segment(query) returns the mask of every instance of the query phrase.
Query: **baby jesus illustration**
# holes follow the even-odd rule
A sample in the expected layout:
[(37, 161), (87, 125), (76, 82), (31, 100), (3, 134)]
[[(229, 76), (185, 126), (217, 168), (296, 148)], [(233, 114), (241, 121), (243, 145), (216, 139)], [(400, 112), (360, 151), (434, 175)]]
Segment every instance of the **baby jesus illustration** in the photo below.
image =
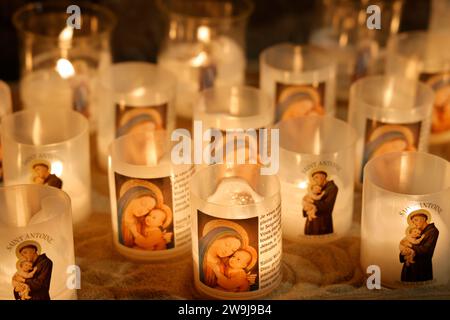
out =
[(409, 228), (408, 232), (407, 230), (407, 234), (400, 242), (400, 243), (399, 247), (401, 255), (403, 255), (407, 266), (414, 263), (414, 259), (415, 253), (413, 249), (412, 251), (412, 245), (415, 245), (420, 244), (424, 237), (424, 235), (421, 235), (421, 231), (417, 228)]
[(308, 220), (311, 221), (316, 218), (317, 207), (314, 205), (314, 201), (319, 200), (323, 197), (325, 192), (323, 191), (322, 190), (321, 186), (317, 184), (311, 184), (308, 189), (308, 193), (304, 196), (303, 201), (303, 210), (306, 211), (306, 212), (308, 216)]
[(14, 288), (14, 291), (18, 293), (22, 301), (23, 300), (27, 300), (31, 299), (30, 292), (30, 288), (25, 282), (26, 278), (27, 279), (33, 278), (34, 274), (36, 273), (37, 267), (33, 267), (31, 262), (24, 260), (20, 260), (18, 264), (18, 271), (14, 275), (12, 279), (12, 284)]
[(249, 266), (252, 261), (252, 257), (251, 253), (245, 250), (241, 249), (235, 252), (228, 260), (227, 264), (220, 266), (216, 266), (213, 270), (217, 278), (217, 283), (220, 288), (229, 291), (236, 292), (240, 292), (249, 291), (251, 285), (255, 283), (256, 278), (256, 274), (251, 274), (246, 272), (246, 270)]
[(153, 209), (145, 218), (145, 225), (143, 228), (143, 233), (145, 245), (145, 249), (154, 250), (162, 250), (166, 249), (167, 243), (171, 243), (173, 232), (167, 232), (164, 230), (162, 228), (166, 219), (166, 212), (160, 209)]

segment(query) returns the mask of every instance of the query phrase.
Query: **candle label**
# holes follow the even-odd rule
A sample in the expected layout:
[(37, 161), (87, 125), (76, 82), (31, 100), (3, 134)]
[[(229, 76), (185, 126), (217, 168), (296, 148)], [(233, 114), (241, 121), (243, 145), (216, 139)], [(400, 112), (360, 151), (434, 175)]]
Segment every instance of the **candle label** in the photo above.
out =
[(364, 141), (364, 148), (361, 168), (360, 179), (361, 183), (363, 180), (363, 171), (364, 167), (369, 160), (377, 156), (391, 152), (412, 151), (417, 151), (419, 147), (421, 129), (422, 125), (422, 121), (411, 123), (406, 123), (402, 124), (396, 123), (387, 123), (367, 118)]
[(311, 84), (298, 85), (294, 84), (288, 84), (277, 82), (275, 89), (276, 119), (279, 121), (306, 115), (325, 115), (325, 90), (326, 86), (325, 82), (319, 82)]
[(36, 184), (46, 185), (62, 189), (63, 185), (63, 180), (59, 177), (62, 173), (62, 161), (56, 160), (52, 155), (48, 154), (39, 154), (32, 156), (26, 160), (26, 166), (29, 167), (30, 175), (29, 182)]
[(399, 261), (402, 265), (400, 279), (402, 283), (413, 284), (424, 284), (433, 281), (433, 256), (439, 237), (439, 231), (434, 222), (431, 212), (434, 211), (438, 213), (442, 211), (441, 207), (435, 204), (423, 202), (417, 205), (409, 207), (401, 211), (400, 215), (404, 216), (407, 222), (407, 227), (405, 231), (405, 236), (400, 240), (399, 247)]
[(280, 280), (281, 256), (281, 209), (279, 205), (277, 208), (260, 216), (246, 219), (220, 219), (197, 210), (199, 269), (200, 282), (204, 285), (219, 291), (236, 292), (245, 292), (263, 290), (273, 286)]
[(16, 258), (15, 271), (11, 278), (12, 289), (11, 290), (16, 300), (50, 300), (50, 295), (49, 293), (53, 267), (53, 262), (46, 254), (42, 248), (41, 244), (35, 239), (40, 239), (46, 245), (51, 245), (54, 239), (48, 234), (37, 232), (29, 232), (13, 239), (8, 243), (6, 248), (9, 254), (15, 255)]
[(205, 66), (201, 66), (198, 68), (199, 72), (199, 91), (200, 91), (213, 87), (217, 76), (217, 70), (216, 65), (213, 64)]
[[(231, 157), (232, 163), (247, 164), (262, 164), (260, 152), (262, 147), (261, 144), (270, 150), (270, 129), (266, 129), (268, 134), (263, 134), (262, 128), (258, 128), (256, 129), (247, 129), (246, 132), (237, 132), (234, 134), (229, 131), (227, 135), (227, 130), (218, 130), (220, 133), (220, 139), (215, 138), (213, 135), (208, 143), (211, 145), (210, 156), (211, 154), (211, 164), (220, 163), (227, 163), (227, 155), (230, 159), (231, 154), (235, 156), (233, 161)], [(244, 162), (239, 158), (239, 154), (242, 154)], [(267, 156), (271, 153), (268, 149)]]
[(290, 199), (284, 203), (283, 210), (285, 213), (283, 216), (283, 229), (286, 236), (294, 239), (298, 237), (308, 236), (313, 237), (328, 237), (335, 233), (333, 221), (333, 217), (336, 203), (339, 203), (339, 191), (342, 186), (340, 176), (342, 168), (337, 164), (331, 161), (322, 160), (310, 163), (304, 167), (300, 172), (308, 179), (301, 183), (294, 185), (286, 182), (282, 182), (282, 190), (283, 198)]
[(431, 130), (432, 134), (437, 134), (445, 132), (450, 131), (450, 72), (441, 72), (439, 73), (422, 73), (420, 76), (420, 80), (430, 85), (434, 89), (435, 93), (435, 97), (432, 120)]
[(173, 178), (165, 177), (145, 179), (130, 177), (115, 173), (116, 198), (117, 204), (118, 240), (121, 245), (131, 248), (148, 251), (167, 250), (186, 245), (190, 242), (189, 195), (188, 184), (194, 168), (193, 166), (189, 170), (176, 174)]
[(132, 106), (121, 104), (116, 104), (116, 137), (131, 133), (142, 131), (148, 131), (166, 129), (167, 125), (167, 103), (158, 105), (141, 107)]

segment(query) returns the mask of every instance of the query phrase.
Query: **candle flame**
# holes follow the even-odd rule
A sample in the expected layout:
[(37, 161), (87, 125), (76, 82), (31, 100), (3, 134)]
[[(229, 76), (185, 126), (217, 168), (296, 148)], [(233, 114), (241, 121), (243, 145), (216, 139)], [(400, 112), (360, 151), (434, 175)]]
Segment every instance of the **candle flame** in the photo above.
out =
[(73, 76), (75, 74), (75, 70), (71, 62), (68, 60), (64, 58), (62, 58), (57, 61), (56, 70), (63, 79), (66, 79)]
[(61, 44), (69, 42), (70, 43), (73, 37), (73, 27), (69, 26), (66, 26), (60, 33), (58, 37), (59, 40)]
[(37, 113), (36, 116), (33, 122), (32, 136), (32, 140), (34, 145), (41, 145), (42, 124), (39, 113), (38, 115)]
[(197, 36), (198, 40), (199, 40), (206, 43), (210, 41), (211, 34), (210, 32), (210, 28), (206, 26), (200, 26), (197, 30)]
[(63, 165), (61, 161), (56, 161), (51, 164), (51, 174), (54, 174), (59, 177), (62, 175), (63, 169)]
[(307, 189), (308, 183), (308, 181), (301, 181), (303, 182), (299, 182), (297, 185), (298, 188), (301, 189)]
[(198, 54), (198, 55), (191, 59), (191, 64), (195, 67), (197, 67), (205, 65), (207, 60), (208, 60), (208, 56), (206, 52), (203, 51)]

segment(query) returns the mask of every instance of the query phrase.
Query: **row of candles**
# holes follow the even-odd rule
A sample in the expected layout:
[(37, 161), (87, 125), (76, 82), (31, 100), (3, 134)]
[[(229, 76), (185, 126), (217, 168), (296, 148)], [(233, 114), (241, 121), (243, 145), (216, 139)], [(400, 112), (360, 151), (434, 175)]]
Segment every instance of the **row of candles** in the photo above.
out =
[[(2, 116), (3, 169), (6, 187), (0, 193), (0, 205), (5, 215), (1, 225), (3, 245), (0, 294), (2, 298), (33, 296), (32, 280), (20, 281), (29, 271), (21, 270), (26, 252), (33, 251), (53, 259), (55, 276), (46, 288), (52, 298), (74, 297), (74, 290), (67, 290), (65, 267), (74, 263), (71, 216), (75, 225), (86, 220), (90, 212), (90, 182), (89, 129), (97, 131), (98, 162), (101, 168), (108, 169), (114, 242), (118, 251), (127, 257), (149, 261), (173, 258), (192, 250), (196, 288), (204, 294), (218, 298), (255, 298), (271, 293), (281, 281), (281, 241), (283, 237), (292, 241), (327, 242), (337, 240), (348, 232), (352, 223), (354, 185), (360, 186), (364, 177), (361, 266), (376, 265), (381, 267), (383, 284), (392, 288), (406, 284), (447, 283), (449, 271), (448, 246), (450, 168), (446, 160), (420, 151), (427, 151), (432, 118), (444, 129), (432, 132), (432, 141), (446, 149), (450, 143), (445, 129), (447, 104), (437, 99), (446, 77), (446, 56), (439, 49), (447, 35), (422, 33), (400, 36), (392, 41), (387, 53), (386, 75), (366, 77), (354, 83), (350, 91), (349, 123), (333, 118), (335, 107), (336, 68), (330, 52), (316, 47), (282, 44), (266, 49), (260, 59), (260, 89), (242, 86), (245, 63), (242, 47), (210, 26), (195, 25), (195, 40), (184, 46), (169, 46), (161, 53), (158, 66), (149, 63), (129, 62), (109, 65), (108, 55), (102, 52), (97, 75), (77, 71), (87, 68), (87, 63), (72, 57), (77, 48), (73, 29), (61, 28), (56, 43), (67, 54), (58, 56), (53, 67), (25, 74), (21, 84), (21, 95), (26, 110)], [(169, 137), (175, 126), (175, 113), (202, 122), (201, 134), (211, 127), (222, 131), (256, 129), (258, 134), (249, 138), (243, 145), (249, 156), (252, 137), (256, 139), (259, 152), (269, 140), (261, 134), (264, 128), (279, 129), (279, 146), (271, 150), (272, 157), (279, 152), (279, 170), (277, 175), (261, 175), (264, 162), (260, 157), (252, 164), (221, 164), (197, 166), (173, 161), (174, 142)], [(425, 73), (440, 78), (439, 86), (431, 87), (418, 81)], [(169, 33), (174, 40), (182, 27), (180, 21), (172, 23)], [(58, 101), (63, 90), (54, 81), (68, 87), (70, 100)], [(1, 95), (5, 113), (11, 108), (7, 92)], [(99, 28), (99, 16), (91, 13), (89, 26)], [(428, 48), (419, 54), (401, 51), (410, 48)], [(31, 182), (56, 187), (52, 188), (33, 185), (12, 186)], [(240, 13), (235, 24), (247, 16)], [(192, 141), (182, 134), (182, 140)]]

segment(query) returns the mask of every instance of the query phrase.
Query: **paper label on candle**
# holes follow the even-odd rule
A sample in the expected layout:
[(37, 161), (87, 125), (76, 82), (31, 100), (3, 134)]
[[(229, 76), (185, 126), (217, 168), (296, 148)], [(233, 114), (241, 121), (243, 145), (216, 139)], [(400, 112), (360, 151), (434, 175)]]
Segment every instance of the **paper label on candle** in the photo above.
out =
[(199, 281), (205, 286), (217, 291), (240, 292), (260, 291), (275, 286), (280, 279), (281, 255), (281, 209), (279, 205), (277, 208), (260, 216), (246, 219), (222, 219), (212, 216), (201, 211), (197, 210), (198, 246), (198, 266)]
[(190, 240), (189, 198), (188, 185), (193, 168), (172, 177), (151, 178), (147, 179), (129, 177), (115, 172), (115, 179), (117, 208), (118, 240), (120, 244), (126, 247), (141, 250), (150, 251), (167, 250), (187, 245)]
[[(53, 245), (55, 240), (51, 235), (41, 232), (27, 232), (10, 239), (6, 245), (6, 251), (1, 253), (3, 263), (10, 261), (14, 265), (4, 265), (3, 270), (8, 271), (10, 277), (8, 283), (12, 286), (8, 290), (11, 294), (10, 298), (18, 300), (50, 300), (50, 294), (49, 294), (52, 276), (52, 271), (54, 268), (53, 262), (45, 252)], [(6, 293), (1, 292), (0, 296)]]
[(61, 178), (63, 171), (63, 161), (56, 157), (52, 154), (48, 153), (37, 153), (39, 154), (34, 154), (25, 159), (23, 166), (27, 170), (24, 174), (28, 176), (26, 183), (30, 183), (46, 185), (54, 187), (61, 189), (63, 188), (63, 181)]
[(167, 115), (168, 117), (167, 103), (158, 105), (141, 107), (129, 106), (131, 105), (116, 104), (116, 137), (131, 133), (142, 131), (149, 131), (166, 129), (167, 125)]
[[(260, 154), (262, 146), (266, 147), (268, 149), (267, 154), (268, 158), (270, 155), (270, 129), (266, 129), (268, 134), (262, 134), (260, 127), (256, 129), (248, 129), (246, 133), (239, 133), (233, 134), (229, 132), (227, 137), (227, 130), (217, 130), (220, 134), (219, 138), (212, 136), (208, 143), (211, 145), (211, 164), (218, 163), (223, 163), (256, 164), (262, 164), (261, 156)], [(228, 156), (229, 161), (226, 160)]]
[(200, 91), (213, 87), (214, 85), (217, 74), (217, 69), (215, 65), (211, 64), (212, 65), (201, 66), (198, 68), (199, 72), (199, 91)]
[(440, 207), (438, 205), (424, 202), (404, 209), (400, 214), (405, 217), (407, 224), (405, 232), (399, 243), (399, 257), (402, 268), (400, 277), (400, 281), (409, 284), (419, 284), (432, 282), (434, 278), (433, 273), (433, 256), (439, 237), (439, 230), (435, 223), (432, 212), (439, 212)]
[[(341, 233), (345, 232), (351, 222), (351, 210), (352, 192), (343, 188), (341, 167), (337, 164), (331, 161), (322, 160), (310, 163), (304, 166), (301, 173), (305, 179), (293, 184), (282, 180), (281, 186), (282, 198), (286, 199), (283, 203), (283, 233), (288, 239), (295, 240), (300, 237), (325, 238), (335, 236), (336, 232)], [(337, 211), (341, 215), (349, 211), (348, 224), (344, 216), (336, 216)]]
[(377, 156), (391, 152), (416, 151), (419, 149), (420, 135), (421, 133), (422, 121), (411, 123), (387, 123), (367, 118), (364, 141), (364, 147), (361, 170), (360, 177), (360, 181), (363, 182), (363, 170), (366, 163), (371, 159)]
[(431, 130), (432, 134), (438, 134), (450, 131), (450, 72), (439, 72), (437, 73), (422, 73), (420, 76), (420, 80), (430, 85), (434, 89), (435, 93), (435, 97), (432, 120)]
[(325, 90), (326, 86), (325, 82), (319, 82), (311, 84), (304, 84), (300, 85), (294, 84), (288, 84), (276, 82), (275, 87), (276, 121), (283, 120), (305, 115), (325, 115)]

